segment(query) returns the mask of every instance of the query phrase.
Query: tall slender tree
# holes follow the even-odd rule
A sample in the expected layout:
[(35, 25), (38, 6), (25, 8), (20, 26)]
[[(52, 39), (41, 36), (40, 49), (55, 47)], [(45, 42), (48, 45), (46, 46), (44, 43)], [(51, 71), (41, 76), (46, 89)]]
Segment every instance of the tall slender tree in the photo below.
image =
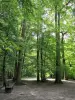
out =
[(56, 1), (55, 6), (55, 26), (56, 40), (56, 78), (55, 83), (61, 83), (61, 71), (60, 58), (60, 12), (58, 10), (58, 5)]

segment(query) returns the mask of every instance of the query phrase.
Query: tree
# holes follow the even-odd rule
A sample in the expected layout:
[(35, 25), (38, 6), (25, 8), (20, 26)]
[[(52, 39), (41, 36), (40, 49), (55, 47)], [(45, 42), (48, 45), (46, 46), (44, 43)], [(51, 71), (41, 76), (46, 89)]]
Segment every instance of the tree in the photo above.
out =
[(60, 66), (60, 14), (57, 10), (57, 6), (58, 7), (56, 2), (55, 9), (55, 23), (56, 37), (56, 78), (55, 82), (58, 83), (62, 82), (61, 81), (61, 73), (60, 70), (61, 72), (60, 68), (61, 64)]

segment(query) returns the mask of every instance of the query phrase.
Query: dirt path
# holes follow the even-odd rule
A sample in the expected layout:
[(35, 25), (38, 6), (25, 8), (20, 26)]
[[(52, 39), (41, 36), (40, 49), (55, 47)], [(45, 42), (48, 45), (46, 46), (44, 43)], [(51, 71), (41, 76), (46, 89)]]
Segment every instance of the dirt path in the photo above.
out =
[(67, 81), (65, 81), (64, 84), (61, 84), (57, 85), (59, 84), (54, 84), (53, 81), (44, 83), (41, 83), (37, 84), (34, 80), (33, 82), (32, 81), (28, 82), (25, 82), (28, 84), (20, 86), (15, 86), (12, 92), (12, 93), (7, 94), (9, 93), (0, 93), (0, 100), (75, 100), (75, 82), (71, 81), (73, 82)]

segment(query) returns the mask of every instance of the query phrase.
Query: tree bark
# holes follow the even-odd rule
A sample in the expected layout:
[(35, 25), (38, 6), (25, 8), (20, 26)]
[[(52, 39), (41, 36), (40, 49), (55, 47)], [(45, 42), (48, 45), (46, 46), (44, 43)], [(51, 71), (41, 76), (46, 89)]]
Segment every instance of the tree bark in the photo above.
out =
[(64, 33), (62, 33), (62, 41), (61, 39), (62, 47), (62, 63), (64, 70), (63, 71), (63, 75), (65, 81), (65, 74), (66, 76), (65, 67), (65, 61), (64, 48)]
[(56, 76), (55, 83), (61, 83), (61, 71), (60, 58), (60, 14), (57, 9), (57, 5), (56, 3), (55, 10), (55, 25), (56, 39)]
[(42, 32), (41, 41), (41, 48), (40, 52), (41, 58), (41, 81), (44, 82), (45, 80), (45, 74), (44, 61), (44, 52), (43, 48), (44, 42), (44, 34)]
[(41, 81), (40, 80), (39, 69), (39, 36), (37, 32), (37, 82)]
[(4, 53), (3, 62), (3, 86), (6, 86), (6, 76), (5, 72), (6, 68), (6, 53), (7, 53), (5, 49)]
[(21, 50), (19, 50), (18, 58), (17, 71), (17, 78), (16, 83), (19, 84), (21, 83), (21, 60), (22, 62), (21, 54)]
[[(17, 70), (15, 71), (17, 71), (16, 76), (16, 83), (19, 84), (21, 83), (21, 70), (24, 62), (23, 59), (24, 61), (23, 54), (24, 52), (22, 51), (24, 51), (22, 47), (20, 45), (20, 50), (18, 52), (18, 57), (17, 62), (15, 62), (17, 66), (16, 65)], [(23, 20), (22, 24), (22, 28), (21, 32), (20, 36), (21, 34), (21, 36), (23, 40), (25, 36), (25, 20)]]
[(17, 50), (15, 55), (16, 55), (15, 65), (14, 72), (13, 82), (14, 81), (18, 80), (17, 79), (17, 70), (18, 64), (17, 60), (18, 60), (17, 54)]

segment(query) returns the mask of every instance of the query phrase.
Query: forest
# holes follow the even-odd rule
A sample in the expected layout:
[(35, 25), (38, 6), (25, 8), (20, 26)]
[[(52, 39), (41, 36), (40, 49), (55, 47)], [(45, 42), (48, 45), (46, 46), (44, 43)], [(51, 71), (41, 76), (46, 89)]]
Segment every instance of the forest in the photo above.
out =
[[(54, 83), (63, 83), (62, 80), (75, 80), (75, 0), (0, 0), (0, 81), (2, 82), (2, 86), (6, 87), (8, 79), (12, 79), (15, 84), (17, 85), (21, 84), (21, 80), (27, 78), (36, 78), (37, 83), (42, 82), (46, 82), (47, 78), (51, 78), (55, 80)], [(32, 99), (27, 99), (30, 100)], [(38, 99), (41, 100), (43, 99)], [(62, 99), (65, 100), (67, 99)]]

